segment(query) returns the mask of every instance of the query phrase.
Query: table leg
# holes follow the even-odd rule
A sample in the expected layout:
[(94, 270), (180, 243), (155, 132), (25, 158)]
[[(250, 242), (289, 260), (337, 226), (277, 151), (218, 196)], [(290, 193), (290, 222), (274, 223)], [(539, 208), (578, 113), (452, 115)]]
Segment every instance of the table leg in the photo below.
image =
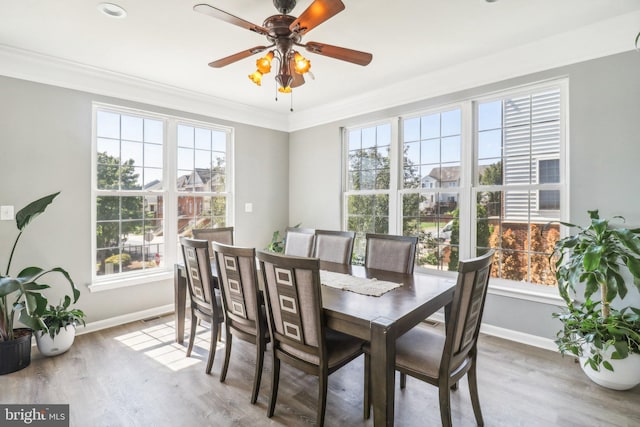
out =
[(371, 368), (370, 377), (372, 388), (371, 392), (374, 412), (374, 426), (394, 426), (394, 412), (395, 364), (395, 349), (396, 333), (393, 321), (389, 319), (381, 317), (376, 319), (371, 322)]
[(183, 266), (176, 264), (174, 272), (174, 307), (175, 329), (175, 341), (180, 344), (182, 344), (184, 340), (185, 314), (187, 285)]

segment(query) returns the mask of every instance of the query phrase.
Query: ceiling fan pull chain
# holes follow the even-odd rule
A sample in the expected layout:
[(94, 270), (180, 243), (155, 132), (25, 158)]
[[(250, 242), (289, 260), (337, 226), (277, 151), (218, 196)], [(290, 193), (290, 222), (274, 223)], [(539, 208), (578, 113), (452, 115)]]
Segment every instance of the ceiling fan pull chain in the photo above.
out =
[(294, 111), (293, 106), (293, 91), (291, 91), (290, 96), (290, 112), (293, 112)]

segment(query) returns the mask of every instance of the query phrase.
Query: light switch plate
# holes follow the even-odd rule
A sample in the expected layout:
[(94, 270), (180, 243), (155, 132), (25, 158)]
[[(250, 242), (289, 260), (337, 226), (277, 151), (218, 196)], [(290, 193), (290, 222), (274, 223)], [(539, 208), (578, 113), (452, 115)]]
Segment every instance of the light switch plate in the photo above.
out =
[(6, 205), (4, 206), (0, 206), (0, 220), (13, 220), (14, 218), (14, 206)]
[(252, 203), (245, 203), (245, 212), (247, 213), (251, 213), (253, 211), (253, 207)]

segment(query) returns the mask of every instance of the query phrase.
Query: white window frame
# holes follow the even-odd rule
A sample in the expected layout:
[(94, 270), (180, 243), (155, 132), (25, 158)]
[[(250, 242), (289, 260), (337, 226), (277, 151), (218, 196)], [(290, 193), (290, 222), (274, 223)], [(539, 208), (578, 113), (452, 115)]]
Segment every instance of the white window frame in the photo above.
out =
[[(472, 98), (471, 103), (480, 103), (510, 96), (514, 97), (526, 95), (548, 89), (559, 89), (561, 101), (560, 112), (560, 183), (552, 185), (561, 187), (560, 203), (561, 207), (559, 217), (561, 221), (568, 221), (569, 215), (569, 191), (570, 187), (569, 176), (568, 137), (569, 133), (569, 112), (568, 91), (569, 83), (567, 77), (538, 83), (529, 84)], [(499, 278), (491, 278), (489, 292), (496, 295), (522, 299), (553, 305), (561, 301), (556, 287), (542, 286)], [(477, 110), (474, 106), (473, 111), (476, 116), (473, 121), (474, 127), (472, 134), (473, 139), (473, 184), (471, 190), (472, 194), (469, 200), (476, 200), (478, 191), (502, 191), (504, 186), (487, 186), (479, 187), (476, 179), (477, 175), (476, 166), (478, 141), (476, 140), (478, 119)], [(509, 185), (509, 190), (522, 190), (531, 191), (550, 184), (534, 184), (530, 185)], [(476, 228), (477, 218), (473, 209), (470, 227), (470, 235), (475, 236), (477, 232)], [(561, 229), (561, 237), (566, 236), (568, 231)], [(469, 251), (474, 246), (468, 246)], [(472, 256), (469, 252), (466, 256)]]
[[(472, 164), (470, 160), (470, 143), (469, 118), (471, 114), (470, 102), (460, 101), (436, 106), (398, 117), (399, 136), (397, 165), (401, 174), (404, 166), (402, 164), (404, 139), (402, 132), (403, 128), (402, 124), (404, 120), (435, 114), (439, 114), (458, 109), (460, 110), (461, 119), (460, 142), (461, 146), (460, 159), (460, 183), (456, 186), (410, 188), (406, 189), (402, 187), (402, 181), (399, 181), (398, 194), (398, 221), (397, 230), (401, 234), (403, 216), (401, 199), (406, 194), (431, 194), (453, 192), (458, 193), (459, 227), (459, 257), (468, 256), (462, 251), (470, 245), (468, 229), (469, 223), (465, 220), (469, 215), (468, 193), (470, 188), (471, 175), (469, 171)], [(433, 269), (422, 267), (416, 264), (415, 271), (431, 274), (453, 277), (457, 273), (444, 270)]]
[[(476, 103), (487, 101), (509, 96), (527, 95), (547, 89), (559, 89), (561, 101), (560, 110), (560, 184), (541, 184), (537, 183), (524, 186), (510, 185), (509, 190), (560, 189), (560, 211), (544, 211), (557, 214), (561, 221), (567, 221), (569, 217), (569, 151), (568, 147), (569, 123), (568, 78), (559, 78), (466, 98), (457, 102), (431, 107), (418, 112), (411, 112), (401, 116), (344, 128), (342, 133), (343, 163), (342, 171), (343, 193), (342, 219), (343, 229), (347, 228), (347, 202), (349, 194), (366, 194), (360, 191), (352, 192), (347, 190), (348, 150), (348, 131), (355, 129), (360, 129), (385, 123), (392, 123), (392, 149), (390, 161), (392, 184), (389, 191), (389, 234), (400, 234), (402, 230), (402, 205), (400, 201), (403, 194), (419, 192), (424, 193), (445, 190), (449, 187), (437, 188), (401, 189), (402, 159), (402, 119), (448, 111), (455, 108), (461, 108), (461, 164), (460, 185), (456, 188), (459, 194), (459, 203), (460, 259), (472, 257), (475, 250), (475, 242), (477, 217), (473, 202), (476, 198), (478, 191), (493, 191), (491, 186), (478, 187), (477, 160), (478, 143), (477, 138), (477, 129), (478, 121)], [(489, 291), (491, 294), (555, 305), (560, 301), (556, 288), (504, 279), (492, 278)], [(458, 273), (440, 270), (416, 268), (416, 272), (455, 277)], [(503, 190), (503, 186), (496, 186), (495, 191)], [(566, 230), (561, 230), (561, 236), (566, 236)], [(380, 194), (372, 190), (371, 194)]]
[[(342, 156), (344, 160), (342, 169), (343, 197), (342, 196), (343, 203), (342, 228), (347, 230), (348, 219), (347, 202), (349, 196), (356, 195), (364, 196), (367, 195), (389, 195), (389, 233), (393, 234), (397, 232), (398, 226), (402, 222), (398, 218), (398, 210), (392, 208), (397, 205), (398, 194), (395, 190), (398, 185), (399, 175), (398, 166), (398, 123), (397, 119), (386, 119), (378, 121), (366, 123), (361, 125), (342, 128)], [(376, 127), (384, 124), (389, 124), (391, 128), (391, 136), (389, 156), (390, 172), (390, 180), (389, 189), (385, 190), (380, 189), (366, 190), (348, 190), (348, 184), (349, 158), (348, 133), (354, 130)]]
[[(232, 227), (235, 218), (234, 205), (234, 128), (212, 123), (111, 104), (95, 102), (92, 105), (92, 127), (91, 196), (91, 268), (92, 276), (89, 288), (92, 293), (170, 279), (174, 277), (174, 266), (181, 255), (178, 250), (179, 240), (177, 233), (177, 200), (179, 194), (176, 187), (177, 179), (177, 126), (181, 124), (226, 132), (226, 191), (214, 195), (224, 195), (227, 199), (226, 223)], [(137, 271), (103, 276), (98, 276), (95, 267), (97, 244), (96, 238), (97, 216), (96, 200), (99, 195), (141, 195), (140, 191), (127, 192), (120, 190), (97, 190), (97, 114), (98, 110), (159, 120), (163, 121), (163, 183), (169, 183), (161, 190), (144, 193), (163, 196), (163, 224), (165, 236), (165, 247), (164, 266), (158, 269)]]

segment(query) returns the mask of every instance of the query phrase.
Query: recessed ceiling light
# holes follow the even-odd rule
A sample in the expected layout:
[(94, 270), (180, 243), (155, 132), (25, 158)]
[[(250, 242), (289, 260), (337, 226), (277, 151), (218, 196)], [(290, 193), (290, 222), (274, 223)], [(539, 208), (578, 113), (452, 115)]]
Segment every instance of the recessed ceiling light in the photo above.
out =
[(122, 18), (126, 17), (127, 13), (125, 9), (120, 6), (116, 4), (110, 3), (101, 3), (97, 5), (98, 10), (105, 15), (114, 18)]

